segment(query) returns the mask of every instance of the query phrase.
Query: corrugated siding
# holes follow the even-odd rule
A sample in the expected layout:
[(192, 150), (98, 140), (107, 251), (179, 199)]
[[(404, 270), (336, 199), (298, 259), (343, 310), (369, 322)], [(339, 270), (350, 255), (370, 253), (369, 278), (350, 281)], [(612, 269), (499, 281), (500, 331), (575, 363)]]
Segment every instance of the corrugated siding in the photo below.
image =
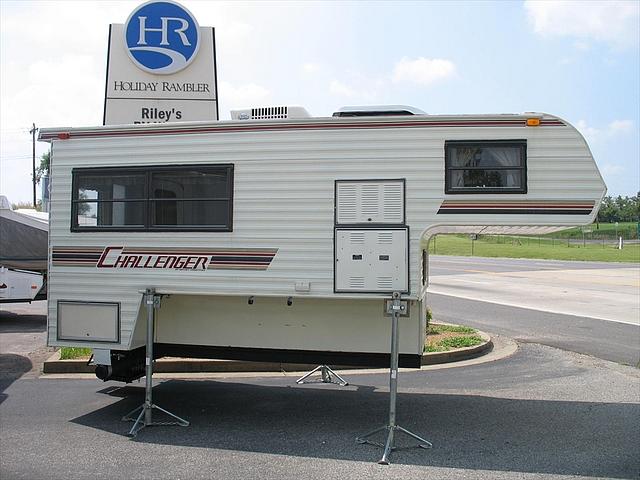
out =
[[(199, 272), (100, 270), (90, 267), (51, 267), (49, 279), (50, 319), (56, 319), (56, 300), (120, 301), (122, 305), (122, 345), (128, 345), (140, 302), (139, 290), (149, 287), (202, 294), (295, 295), (295, 281), (311, 281), (309, 296), (333, 296), (333, 276), (334, 180), (340, 179), (406, 178), (407, 223), (410, 227), (411, 293), (417, 297), (420, 289), (420, 236), (432, 224), (570, 225), (585, 222), (582, 217), (567, 215), (536, 216), (516, 215), (435, 215), (444, 197), (444, 140), (528, 139), (528, 195), (453, 195), (449, 199), (569, 199), (598, 201), (604, 193), (601, 178), (582, 138), (572, 127), (490, 127), (403, 129), (251, 132), (139, 137), (55, 140), (51, 174), (50, 244), (54, 247), (121, 245), (159, 247), (194, 247), (277, 248), (278, 252), (267, 271), (239, 271), (211, 270)], [(233, 233), (70, 233), (71, 170), (75, 167), (181, 164), (233, 163), (235, 169)], [(50, 340), (56, 342), (55, 322), (49, 322)]]

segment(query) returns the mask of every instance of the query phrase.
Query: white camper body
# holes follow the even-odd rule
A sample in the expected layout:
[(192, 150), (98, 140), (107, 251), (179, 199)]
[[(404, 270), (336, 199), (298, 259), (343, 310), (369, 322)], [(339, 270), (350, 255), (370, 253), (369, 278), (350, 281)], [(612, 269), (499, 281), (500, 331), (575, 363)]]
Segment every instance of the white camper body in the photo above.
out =
[[(426, 246), (431, 235), (444, 232), (507, 233), (540, 233), (593, 222), (606, 189), (586, 142), (574, 127), (553, 115), (409, 115), (377, 116), (256, 120), (40, 130), (40, 139), (52, 142), (48, 342), (51, 346), (82, 346), (122, 353), (143, 347), (146, 322), (141, 292), (151, 287), (164, 296), (157, 314), (156, 338), (158, 354), (280, 361), (383, 365), (388, 361), (390, 322), (383, 303), (397, 290), (408, 301), (409, 313), (401, 319), (400, 365), (419, 366), (425, 338)], [(184, 170), (203, 176), (213, 172), (221, 182), (202, 215), (215, 217), (206, 228), (190, 209), (197, 206), (186, 192), (156, 187)], [(139, 193), (128, 197), (128, 178), (140, 178)], [(97, 193), (84, 184), (108, 185), (108, 195)], [(482, 167), (484, 149), (494, 157)]]
[(25, 302), (30, 302), (34, 300), (40, 291), (43, 285), (43, 275), (39, 273), (21, 270), (10, 269), (5, 267), (0, 266), (0, 303)]

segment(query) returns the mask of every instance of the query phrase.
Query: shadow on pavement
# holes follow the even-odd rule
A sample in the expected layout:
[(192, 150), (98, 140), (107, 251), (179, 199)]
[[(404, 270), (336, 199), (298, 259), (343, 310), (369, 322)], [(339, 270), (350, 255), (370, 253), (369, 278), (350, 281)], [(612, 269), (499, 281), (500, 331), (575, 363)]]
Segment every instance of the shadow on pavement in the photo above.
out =
[(46, 314), (27, 314), (8, 310), (0, 308), (0, 333), (16, 333), (39, 332), (46, 332), (47, 320)]
[(33, 365), (29, 358), (15, 354), (8, 353), (6, 354), (0, 354), (0, 405), (9, 396), (3, 392), (12, 384), (12, 383), (26, 373), (30, 371)]
[[(535, 473), (557, 475), (577, 475), (628, 478), (637, 476), (640, 463), (633, 446), (639, 429), (640, 404), (506, 399), (472, 395), (401, 393), (398, 398), (398, 423), (433, 442), (434, 448), (430, 450), (411, 449), (392, 453), (392, 462), (398, 464)], [(355, 436), (386, 423), (388, 400), (386, 391), (355, 385), (343, 389), (332, 386), (267, 386), (229, 382), (172, 380), (158, 384), (154, 390), (154, 402), (191, 422), (189, 427), (155, 427), (142, 430), (133, 442), (184, 446), (320, 458), (373, 462), (379, 459), (382, 449), (354, 443)], [(99, 392), (123, 399), (113, 404), (72, 420), (75, 423), (124, 436), (132, 424), (120, 421), (120, 417), (144, 401), (144, 386), (106, 387)]]

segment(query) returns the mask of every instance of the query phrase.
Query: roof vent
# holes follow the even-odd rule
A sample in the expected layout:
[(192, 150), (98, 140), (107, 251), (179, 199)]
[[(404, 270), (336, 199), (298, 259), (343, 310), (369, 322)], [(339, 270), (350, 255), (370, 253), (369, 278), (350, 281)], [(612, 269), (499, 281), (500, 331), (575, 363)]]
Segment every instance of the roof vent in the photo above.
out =
[(393, 116), (416, 115), (425, 115), (427, 114), (423, 111), (414, 107), (403, 105), (378, 105), (376, 106), (346, 106), (333, 113), (333, 117), (351, 117), (374, 116)]
[(287, 119), (310, 118), (310, 115), (305, 108), (297, 106), (282, 106), (278, 107), (267, 107), (251, 108), (235, 110), (231, 110), (231, 116), (232, 120), (260, 120), (283, 119)]

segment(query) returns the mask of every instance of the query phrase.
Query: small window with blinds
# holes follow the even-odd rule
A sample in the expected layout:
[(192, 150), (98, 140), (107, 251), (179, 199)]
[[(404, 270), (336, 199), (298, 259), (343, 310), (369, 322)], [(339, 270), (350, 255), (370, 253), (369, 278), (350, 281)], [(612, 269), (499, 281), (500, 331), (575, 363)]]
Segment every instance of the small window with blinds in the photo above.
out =
[(527, 179), (526, 170), (527, 144), (526, 140), (487, 140), (483, 141), (445, 141), (445, 194), (453, 194), (527, 193)]
[(337, 180), (335, 186), (335, 224), (340, 225), (403, 225), (405, 221), (405, 179), (391, 179), (389, 180)]

